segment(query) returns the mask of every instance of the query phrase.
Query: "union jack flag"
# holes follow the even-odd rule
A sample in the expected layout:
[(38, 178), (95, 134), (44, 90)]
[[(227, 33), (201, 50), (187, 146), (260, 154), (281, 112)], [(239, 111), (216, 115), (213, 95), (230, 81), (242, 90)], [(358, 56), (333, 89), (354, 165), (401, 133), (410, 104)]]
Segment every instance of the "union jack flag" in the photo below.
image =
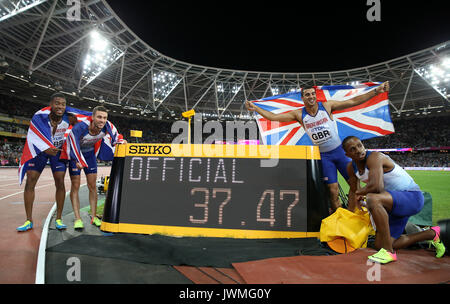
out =
[[(30, 122), (30, 126), (28, 130), (25, 144), (23, 149), (18, 171), (19, 179), (19, 184), (21, 185), (28, 169), (28, 162), (39, 154), (50, 148), (55, 148), (52, 142), (52, 138), (49, 117), (51, 110), (50, 106), (38, 110), (33, 116)], [(107, 135), (95, 145), (95, 152), (97, 157), (102, 160), (113, 160), (114, 151), (111, 136)], [(74, 114), (77, 118), (78, 122), (83, 122), (90, 119), (92, 112), (85, 111), (70, 107), (66, 107), (63, 119), (68, 121), (67, 113)], [(65, 140), (63, 145), (60, 159), (67, 159), (70, 157), (67, 153), (67, 145)], [(65, 134), (66, 140), (72, 128), (70, 125)], [(123, 137), (120, 134), (120, 139)]]
[[(380, 136), (384, 136), (395, 132), (393, 124), (390, 117), (388, 93), (384, 92), (357, 106), (342, 110), (333, 112), (333, 117), (337, 124), (339, 135), (342, 140), (349, 135), (356, 136), (362, 140)], [(287, 122), (280, 122), (270, 121), (255, 112), (257, 124), (264, 144), (269, 145), (312, 145), (312, 142), (299, 122), (295, 121)], [(317, 102), (326, 102), (329, 100), (344, 101), (374, 89), (382, 83), (377, 82), (371, 82), (353, 85), (316, 86), (316, 92)], [(284, 113), (304, 107), (300, 91), (264, 98), (252, 102), (261, 108), (276, 114)]]
[[(49, 116), (52, 107), (48, 106), (41, 109), (34, 114), (30, 122), (30, 127), (29, 127), (19, 166), (19, 183), (22, 184), (25, 175), (28, 168), (28, 161), (36, 157), (37, 155), (50, 148), (55, 148), (52, 142), (52, 137)], [(64, 120), (68, 120), (67, 113), (75, 114), (78, 120), (83, 120), (90, 116), (93, 113), (73, 108), (67, 106), (63, 118)], [(69, 129), (67, 129), (65, 136), (67, 137)]]
[[(85, 159), (81, 151), (80, 143), (80, 139), (89, 133), (89, 127), (92, 122), (92, 118), (90, 117), (80, 122), (74, 127), (70, 131), (64, 144), (62, 150), (61, 159), (67, 158), (79, 162), (84, 167), (88, 167)], [(97, 141), (94, 146), (94, 151), (97, 158), (104, 161), (108, 161), (113, 160), (115, 148), (115, 144), (123, 142), (123, 136), (118, 131), (116, 127), (108, 120), (102, 130), (106, 134), (102, 139)]]

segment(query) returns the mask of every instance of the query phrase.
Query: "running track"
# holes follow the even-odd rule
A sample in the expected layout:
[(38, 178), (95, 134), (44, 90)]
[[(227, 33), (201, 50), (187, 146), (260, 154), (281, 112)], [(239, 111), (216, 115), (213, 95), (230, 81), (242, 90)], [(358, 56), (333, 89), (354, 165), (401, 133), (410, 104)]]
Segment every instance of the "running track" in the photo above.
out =
[[(17, 232), (16, 228), (24, 223), (26, 219), (23, 199), (23, 195), (25, 180), (20, 187), (18, 181), (18, 168), (0, 168), (0, 225), (2, 226), (0, 230), (0, 284), (34, 284), (38, 253), (42, 230), (43, 226), (48, 214), (52, 208), (55, 201), (55, 190), (53, 178), (50, 168), (46, 166), (36, 186), (33, 210), (33, 229), (29, 231), (21, 233)], [(110, 167), (98, 167), (98, 176), (109, 175)], [(70, 178), (66, 172), (65, 182), (66, 192), (70, 190)], [(81, 173), (81, 184), (86, 183), (85, 175)]]

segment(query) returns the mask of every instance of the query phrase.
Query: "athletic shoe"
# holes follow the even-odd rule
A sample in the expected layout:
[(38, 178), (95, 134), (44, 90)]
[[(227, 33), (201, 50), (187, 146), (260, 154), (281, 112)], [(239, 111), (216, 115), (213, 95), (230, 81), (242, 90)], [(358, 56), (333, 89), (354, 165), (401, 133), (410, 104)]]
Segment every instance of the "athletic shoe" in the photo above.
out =
[(395, 253), (391, 253), (383, 248), (375, 254), (371, 256), (368, 257), (369, 260), (382, 264), (386, 264), (397, 260), (397, 257)]
[(98, 217), (94, 216), (96, 217), (92, 217), (91, 222), (91, 224), (96, 225), (94, 226), (100, 227), (101, 225), (101, 221)]
[(81, 219), (77, 219), (74, 223), (74, 229), (83, 229), (84, 227), (83, 221)]
[(440, 228), (439, 226), (435, 226), (430, 228), (430, 229), (434, 230), (436, 234), (433, 240), (429, 241), (429, 246), (430, 248), (432, 244), (435, 247), (436, 251), (436, 256), (437, 258), (441, 258), (445, 253), (446, 249), (443, 243), (441, 242), (440, 237)]
[(33, 223), (31, 221), (27, 220), (23, 225), (16, 228), (17, 231), (22, 232), (27, 231), (33, 228)]
[(67, 228), (68, 227), (64, 224), (63, 223), (61, 219), (57, 219), (55, 222), (56, 227), (58, 230), (62, 230)]

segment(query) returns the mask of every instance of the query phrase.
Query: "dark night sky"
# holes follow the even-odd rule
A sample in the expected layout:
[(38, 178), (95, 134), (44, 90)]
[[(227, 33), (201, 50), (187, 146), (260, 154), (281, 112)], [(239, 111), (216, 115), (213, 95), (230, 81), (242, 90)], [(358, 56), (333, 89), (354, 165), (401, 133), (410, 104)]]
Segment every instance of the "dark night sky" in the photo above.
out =
[(365, 16), (369, 7), (366, 0), (306, 1), (211, 1), (207, 2), (189, 1), (166, 1), (106, 0), (122, 20), (142, 39), (153, 48), (167, 56), (190, 63), (209, 66), (242, 70), (284, 72), (308, 72), (331, 71), (358, 67), (378, 63), (430, 47), (450, 39), (450, 24), (449, 11), (443, 7), (445, 1), (422, 1), (381, 0), (381, 21), (369, 22)]

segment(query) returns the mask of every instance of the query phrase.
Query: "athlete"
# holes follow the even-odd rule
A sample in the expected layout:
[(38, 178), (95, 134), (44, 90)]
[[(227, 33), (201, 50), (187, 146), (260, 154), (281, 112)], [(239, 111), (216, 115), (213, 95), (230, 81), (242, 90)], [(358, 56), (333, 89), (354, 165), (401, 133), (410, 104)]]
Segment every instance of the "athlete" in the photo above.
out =
[[(65, 173), (67, 168), (68, 162), (60, 159), (61, 149), (65, 139), (64, 135), (71, 124), (72, 119), (77, 117), (72, 116), (66, 112), (66, 100), (64, 94), (60, 93), (55, 93), (50, 98), (50, 109), (46, 108), (42, 109), (34, 114), (34, 116), (39, 115), (42, 123), (35, 127), (39, 128), (40, 133), (47, 131), (51, 132), (51, 143), (53, 146), (40, 153), (35, 157), (27, 162), (26, 181), (24, 192), (24, 201), (27, 220), (23, 225), (18, 227), (17, 231), (23, 232), (33, 228), (32, 210), (35, 197), (35, 190), (36, 184), (40, 176), (48, 161), (50, 164), (56, 188), (55, 198), (57, 206), (56, 221), (56, 228), (60, 230), (67, 227), (62, 221), (61, 217), (65, 198), (65, 188), (64, 181)], [(32, 140), (30, 137), (26, 140)]]
[(301, 94), (304, 105), (302, 109), (280, 114), (275, 114), (260, 108), (255, 105), (250, 101), (246, 101), (246, 108), (251, 111), (255, 111), (268, 120), (284, 122), (297, 121), (302, 125), (313, 144), (318, 145), (322, 162), (323, 178), (330, 191), (331, 211), (333, 212), (338, 208), (342, 206), (338, 196), (339, 192), (337, 173), (337, 169), (345, 179), (348, 180), (348, 175), (346, 169), (347, 163), (351, 160), (346, 157), (341, 145), (341, 140), (339, 136), (336, 122), (333, 118), (333, 112), (359, 105), (381, 93), (389, 91), (389, 82), (384, 82), (375, 89), (345, 101), (336, 101), (330, 100), (324, 103), (316, 101), (316, 91), (314, 87), (302, 89)]
[[(424, 198), (420, 188), (408, 173), (388, 156), (380, 152), (374, 152), (366, 151), (362, 143), (357, 137), (351, 136), (345, 138), (342, 144), (346, 154), (352, 161), (348, 163), (347, 170), (349, 177), (349, 210), (353, 211), (365, 204), (372, 216), (376, 228), (375, 245), (378, 252), (368, 258), (372, 261), (384, 264), (398, 260), (394, 250), (408, 247), (414, 243), (429, 240), (436, 250), (436, 257), (441, 258), (445, 252), (445, 246), (440, 240), (440, 227), (436, 226), (421, 232), (408, 235), (402, 234), (410, 216), (418, 213), (423, 208)], [(366, 185), (361, 188), (359, 181), (363, 181)]]
[(101, 222), (97, 215), (97, 202), (98, 198), (96, 186), (97, 174), (97, 158), (95, 152), (95, 144), (102, 140), (105, 136), (109, 135), (112, 140), (112, 145), (119, 143), (127, 144), (127, 142), (121, 138), (116, 129), (107, 119), (108, 115), (106, 107), (98, 106), (93, 109), (92, 116), (88, 119), (80, 122), (74, 126), (68, 136), (67, 145), (70, 150), (69, 156), (70, 160), (69, 170), (71, 179), (71, 189), (70, 196), (75, 216), (74, 229), (81, 229), (85, 227), (81, 219), (80, 212), (79, 190), (80, 184), (80, 178), (81, 168), (85, 172), (89, 194), (89, 199), (91, 211), (91, 224), (99, 227)]

